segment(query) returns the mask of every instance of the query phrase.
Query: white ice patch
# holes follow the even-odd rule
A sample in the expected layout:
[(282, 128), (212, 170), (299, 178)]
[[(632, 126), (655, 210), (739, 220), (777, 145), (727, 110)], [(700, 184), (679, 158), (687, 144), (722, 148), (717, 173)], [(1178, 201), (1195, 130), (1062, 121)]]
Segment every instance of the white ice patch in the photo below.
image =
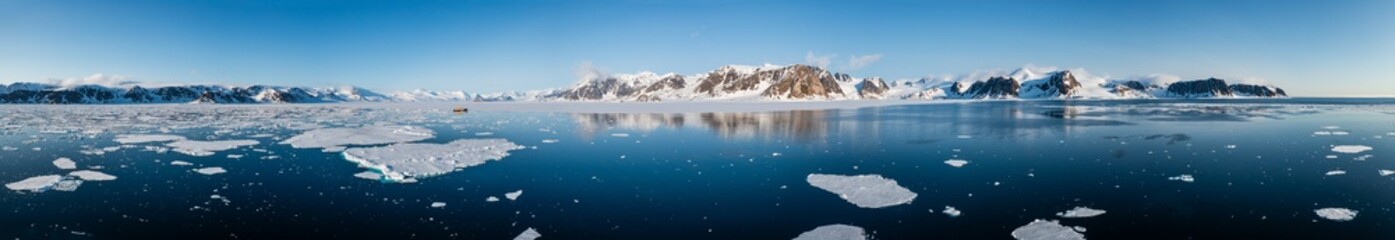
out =
[(509, 155), (509, 151), (524, 148), (507, 140), (501, 139), (461, 139), (445, 144), (419, 143), (404, 143), (378, 147), (348, 149), (342, 153), (346, 160), (356, 163), (361, 167), (371, 169), (382, 174), (385, 181), (393, 182), (414, 182), (415, 178), (439, 175), (482, 164), (488, 161), (501, 159)]
[(170, 162), (170, 165), (177, 166), (189, 166), (193, 165), (192, 163), (184, 161), (176, 160)]
[(497, 197), (493, 196), (490, 196), (486, 198), (486, 202), (497, 202), (501, 200)]
[(208, 167), (204, 168), (194, 169), (195, 172), (206, 175), (212, 175), (226, 173), (226, 170), (220, 167)]
[(310, 130), (282, 141), (281, 144), (288, 144), (295, 148), (327, 148), (339, 146), (358, 145), (372, 145), (394, 143), (413, 142), (433, 138), (436, 133), (429, 129), (412, 126), (386, 125), (378, 125), (376, 126), (367, 126), (356, 128), (330, 128)]
[(45, 190), (57, 184), (63, 177), (59, 175), (44, 175), (29, 178), (15, 182), (5, 184), (5, 187), (11, 190), (20, 191), (29, 191), (36, 192)]
[(862, 208), (879, 208), (899, 205), (909, 203), (916, 198), (917, 194), (897, 184), (895, 180), (887, 179), (875, 174), (850, 176), (844, 175), (816, 174), (809, 174), (805, 180), (811, 185), (838, 195), (843, 199)]
[(1381, 176), (1386, 176), (1395, 175), (1395, 170), (1386, 170), (1382, 169), (1384, 170), (1379, 170), (1380, 177)]
[(950, 166), (957, 168), (964, 166), (970, 162), (966, 160), (955, 159), (951, 159), (949, 160), (944, 161), (944, 163)]
[(68, 158), (58, 158), (52, 162), (57, 168), (67, 170), (76, 169), (76, 163), (72, 160)]
[(951, 217), (957, 217), (962, 215), (961, 211), (951, 206), (945, 206), (944, 210), (941, 211), (941, 213), (945, 214)]
[(1011, 233), (1012, 237), (1019, 240), (1084, 240), (1085, 236), (1074, 228), (1061, 225), (1056, 221), (1049, 221), (1038, 219), (1026, 225), (1014, 229)]
[(220, 151), (224, 151), (244, 146), (257, 145), (259, 142), (255, 140), (230, 140), (208, 141), (186, 140), (180, 140), (166, 144), (167, 147), (173, 148), (178, 152), (193, 156), (208, 156)]
[(432, 208), (442, 208), (446, 206), (446, 203), (442, 202), (434, 202), (430, 204), (431, 209)]
[(376, 172), (370, 171), (366, 171), (358, 173), (357, 173), (352, 176), (363, 179), (374, 180), (381, 180), (383, 176), (383, 175)]
[(1325, 173), (1326, 176), (1330, 176), (1343, 175), (1347, 173), (1346, 171), (1342, 170), (1332, 170)]
[(855, 226), (840, 224), (832, 224), (818, 227), (812, 230), (802, 233), (793, 239), (796, 240), (865, 240), (869, 238), (862, 228)]
[(609, 135), (613, 137), (620, 137), (622, 138), (631, 136), (627, 133), (613, 133)]
[(1056, 215), (1064, 218), (1086, 218), (1098, 216), (1106, 213), (1105, 210), (1094, 209), (1086, 207), (1075, 207), (1076, 208), (1060, 213)]
[(516, 191), (505, 193), (505, 198), (506, 198), (512, 201), (517, 200), (517, 199), (523, 192), (523, 190), (518, 190)]
[(556, 139), (555, 139), (544, 139), (540, 142), (547, 144), (556, 143), (560, 141)]
[(185, 140), (185, 137), (174, 135), (152, 134), (137, 134), (133, 135), (117, 135), (114, 141), (124, 144), (130, 144), (154, 142), (168, 142), (181, 140)]
[(1183, 174), (1181, 175), (1167, 178), (1169, 179), (1167, 180), (1179, 181), (1191, 183), (1195, 180), (1193, 176), (1188, 174)]
[(117, 177), (112, 175), (96, 171), (86, 170), (78, 170), (80, 171), (75, 171), (68, 174), (70, 176), (74, 176), (81, 179), (85, 181), (108, 181), (117, 179)]
[(1336, 221), (1348, 221), (1352, 220), (1356, 217), (1358, 212), (1350, 209), (1342, 208), (1323, 208), (1315, 210), (1315, 213), (1319, 216), (1325, 219)]
[(1371, 150), (1373, 150), (1373, 148), (1369, 146), (1359, 145), (1341, 145), (1337, 146), (1333, 146), (1332, 150), (1334, 152), (1350, 154), (1355, 154)]
[(541, 237), (542, 235), (533, 228), (528, 228), (523, 232), (519, 235), (514, 238), (514, 240), (534, 240)]

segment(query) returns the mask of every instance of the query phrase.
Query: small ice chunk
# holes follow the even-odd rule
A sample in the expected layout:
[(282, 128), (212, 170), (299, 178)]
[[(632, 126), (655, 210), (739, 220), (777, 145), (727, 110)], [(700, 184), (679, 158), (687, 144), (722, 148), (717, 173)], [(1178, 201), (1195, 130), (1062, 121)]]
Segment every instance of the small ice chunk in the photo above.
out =
[(88, 170), (78, 170), (80, 171), (75, 171), (68, 174), (70, 176), (74, 176), (86, 181), (108, 181), (117, 179), (117, 177), (112, 175), (96, 171)]
[(348, 149), (342, 153), (345, 159), (356, 164), (361, 167), (370, 169), (383, 175), (385, 181), (396, 182), (410, 182), (418, 178), (439, 175), (482, 164), (488, 161), (498, 160), (508, 156), (509, 152), (523, 147), (507, 140), (501, 139), (461, 139), (444, 144), (424, 143), (403, 143), (379, 147), (355, 148)]
[(1225, 148), (1229, 149), (1233, 149), (1237, 148), (1237, 145), (1226, 145)]
[(178, 152), (193, 156), (209, 156), (216, 152), (237, 148), (242, 146), (255, 145), (259, 143), (257, 140), (229, 140), (209, 141), (187, 140), (180, 140), (166, 144), (167, 147), (173, 148)]
[(816, 174), (807, 175), (806, 181), (813, 186), (839, 195), (839, 197), (859, 207), (866, 208), (880, 208), (894, 206), (909, 203), (916, 198), (917, 194), (899, 185), (895, 180), (887, 179), (875, 174), (850, 176), (846, 175)]
[(516, 200), (523, 192), (523, 190), (518, 190), (516, 191), (505, 193), (504, 197), (512, 201)]
[(1351, 154), (1355, 154), (1371, 150), (1373, 150), (1373, 148), (1369, 146), (1359, 145), (1340, 145), (1338, 146), (1334, 146), (1331, 150), (1334, 152)]
[(433, 138), (436, 134), (432, 130), (420, 127), (392, 125), (377, 125), (354, 128), (329, 128), (310, 130), (282, 141), (281, 144), (288, 144), (295, 148), (323, 148), (352, 145), (372, 145), (392, 143), (413, 142)]
[(963, 214), (962, 213), (961, 211), (951, 206), (945, 206), (944, 210), (941, 211), (942, 213), (947, 215), (951, 217), (957, 217)]
[(1026, 225), (1014, 229), (1011, 233), (1012, 237), (1019, 240), (1084, 240), (1085, 236), (1074, 228), (1061, 225), (1056, 221), (1050, 221), (1038, 219)]
[(1187, 182), (1189, 183), (1194, 182), (1194, 177), (1191, 175), (1187, 174), (1184, 174), (1176, 176), (1172, 177), (1169, 177), (1168, 180), (1179, 181)]
[(1064, 212), (1058, 213), (1056, 215), (1064, 218), (1086, 218), (1098, 216), (1106, 213), (1105, 210), (1094, 209), (1086, 207), (1082, 207), (1078, 206), (1073, 209)]
[(540, 142), (547, 144), (556, 143), (560, 141), (556, 139), (555, 139), (544, 139)]
[(495, 134), (492, 132), (478, 132), (473, 135), (478, 136), (491, 136)]
[(1326, 176), (1330, 176), (1343, 175), (1347, 173), (1346, 171), (1342, 170), (1332, 170), (1325, 173)]
[(363, 179), (374, 180), (382, 180), (383, 175), (373, 171), (366, 171), (358, 173), (357, 173), (352, 176)]
[(444, 202), (434, 202), (429, 206), (432, 208), (442, 208), (446, 206), (446, 203)]
[(486, 198), (486, 202), (497, 202), (501, 200), (497, 197), (493, 196), (490, 196)]
[(812, 230), (802, 233), (793, 239), (795, 240), (866, 240), (868, 237), (864, 230), (860, 227), (842, 224), (832, 224), (818, 227)]
[(534, 240), (541, 237), (542, 235), (533, 228), (528, 228), (523, 232), (519, 235), (514, 238), (514, 240)]
[(181, 136), (172, 135), (156, 134), (135, 134), (133, 135), (117, 135), (114, 141), (124, 144), (130, 144), (154, 142), (169, 142), (173, 141), (184, 140), (185, 138)]
[(630, 135), (627, 133), (613, 133), (609, 135), (613, 137), (621, 137), (621, 138), (625, 137), (629, 137)]
[(1381, 169), (1383, 170), (1379, 170), (1380, 175), (1382, 176), (1386, 176), (1395, 175), (1395, 170), (1387, 170)]
[(970, 162), (966, 160), (956, 159), (952, 159), (944, 161), (944, 163), (950, 166), (957, 168), (961, 167), (969, 163)]
[(170, 162), (170, 165), (179, 166), (189, 166), (193, 165), (192, 163), (184, 161), (176, 160)]
[(53, 186), (64, 178), (60, 175), (44, 175), (42, 176), (31, 177), (15, 182), (5, 184), (5, 187), (11, 190), (20, 191), (30, 191), (37, 192), (45, 190)]
[(1336, 221), (1348, 221), (1352, 220), (1357, 216), (1358, 212), (1350, 209), (1344, 208), (1323, 208), (1315, 210), (1316, 214), (1325, 219)]
[(52, 190), (70, 192), (75, 191), (83, 182), (82, 180), (74, 179), (66, 179), (58, 182), (51, 187)]
[(72, 160), (68, 158), (64, 157), (60, 157), (62, 158), (58, 158), (52, 162), (57, 168), (67, 170), (76, 169), (76, 163)]
[(195, 172), (206, 175), (210, 175), (221, 174), (226, 172), (226, 170), (220, 167), (208, 167), (204, 168), (194, 169)]

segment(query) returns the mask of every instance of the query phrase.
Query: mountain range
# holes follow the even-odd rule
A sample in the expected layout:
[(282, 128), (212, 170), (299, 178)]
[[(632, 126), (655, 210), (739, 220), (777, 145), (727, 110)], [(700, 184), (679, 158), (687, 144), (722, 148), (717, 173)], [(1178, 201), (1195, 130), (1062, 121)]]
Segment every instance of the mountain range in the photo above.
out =
[(642, 73), (609, 75), (599, 74), (582, 79), (570, 87), (544, 90), (482, 94), (459, 91), (439, 91), (417, 90), (381, 94), (353, 86), (318, 88), (305, 87), (193, 85), (146, 87), (135, 85), (110, 86), (96, 85), (61, 86), (53, 84), (29, 83), (0, 84), (0, 103), (25, 104), (190, 103), (310, 103), (365, 102), (484, 101), (568, 101), (613, 102), (728, 101), (812, 101), (878, 99), (1095, 99), (1170, 98), (1287, 97), (1285, 90), (1274, 86), (1230, 82), (1216, 78), (1166, 82), (1143, 79), (1110, 79), (1088, 75), (1082, 70), (1045, 70), (1022, 68), (1006, 73), (975, 74), (971, 77), (888, 81), (875, 77), (860, 78), (814, 66), (798, 64), (783, 66), (769, 64), (761, 66), (728, 65), (709, 72), (692, 75)]

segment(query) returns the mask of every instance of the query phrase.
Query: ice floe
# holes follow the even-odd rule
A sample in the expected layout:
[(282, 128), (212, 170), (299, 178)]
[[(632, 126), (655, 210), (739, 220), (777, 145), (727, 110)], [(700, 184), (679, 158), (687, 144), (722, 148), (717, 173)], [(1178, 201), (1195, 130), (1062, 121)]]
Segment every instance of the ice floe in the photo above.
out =
[(45, 190), (55, 185), (64, 178), (60, 175), (44, 175), (42, 176), (31, 177), (22, 180), (6, 184), (5, 187), (11, 190), (20, 191), (31, 191), (36, 192)]
[(534, 240), (541, 237), (542, 235), (533, 228), (528, 228), (523, 232), (519, 235), (514, 238), (514, 240)]
[(228, 140), (208, 141), (186, 140), (180, 140), (165, 144), (168, 147), (174, 148), (176, 152), (178, 152), (193, 156), (210, 156), (216, 152), (228, 150), (244, 146), (257, 145), (259, 142), (255, 140)]
[(944, 163), (950, 166), (958, 168), (964, 166), (970, 162), (966, 160), (955, 159), (951, 159), (949, 160), (944, 161)]
[(1106, 211), (1104, 210), (1088, 208), (1089, 207), (1076, 207), (1056, 215), (1064, 218), (1086, 218), (1098, 216), (1106, 213)]
[(901, 186), (894, 180), (888, 179), (876, 174), (850, 176), (846, 175), (818, 174), (811, 174), (807, 176), (806, 181), (813, 186), (839, 195), (839, 197), (859, 207), (866, 208), (879, 208), (899, 205), (909, 203), (916, 198), (917, 194)]
[(1011, 233), (1012, 237), (1019, 240), (1084, 240), (1085, 236), (1075, 228), (1062, 225), (1055, 220), (1050, 221), (1038, 219), (1026, 225), (1014, 229)]
[(80, 187), (83, 181), (78, 179), (66, 179), (66, 178), (54, 184), (51, 188), (52, 190), (69, 192), (76, 191), (77, 188)]
[(486, 198), (486, 202), (497, 202), (501, 200), (498, 197), (494, 196), (490, 196)]
[(52, 162), (57, 168), (67, 170), (76, 169), (76, 163), (72, 160), (68, 158), (58, 158)]
[(374, 180), (381, 180), (383, 175), (373, 171), (366, 171), (358, 173), (357, 173), (352, 176), (363, 179)]
[(510, 151), (524, 148), (505, 139), (461, 139), (444, 144), (424, 143), (403, 143), (379, 147), (353, 148), (345, 150), (342, 154), (346, 160), (356, 163), (361, 167), (367, 168), (382, 174), (385, 181), (396, 182), (414, 182), (417, 178), (444, 174), (463, 168), (475, 166), (493, 160), (499, 160), (509, 155)]
[(518, 191), (509, 192), (504, 194), (505, 198), (506, 198), (512, 201), (517, 200), (517, 199), (523, 192), (523, 190), (516, 190)]
[(1387, 170), (1381, 169), (1383, 170), (1379, 170), (1380, 177), (1381, 176), (1386, 176), (1395, 175), (1395, 170)]
[(621, 138), (625, 137), (629, 137), (630, 135), (627, 133), (613, 133), (609, 135), (613, 137), (621, 137)]
[(1173, 177), (1169, 177), (1168, 180), (1179, 181), (1191, 183), (1195, 180), (1193, 176), (1188, 174), (1184, 174), (1176, 176)]
[(154, 142), (168, 142), (181, 140), (185, 140), (185, 137), (175, 135), (153, 134), (135, 134), (131, 135), (117, 135), (114, 141), (124, 144), (130, 144)]
[(802, 233), (793, 239), (795, 240), (866, 240), (868, 237), (864, 230), (860, 227), (842, 224), (832, 224), (818, 227), (812, 230)]
[(1336, 221), (1349, 221), (1354, 219), (1357, 215), (1358, 211), (1353, 210), (1345, 208), (1322, 208), (1314, 211), (1319, 216), (1325, 219)]
[(945, 206), (945, 208), (940, 212), (951, 217), (957, 217), (962, 215), (962, 212), (954, 207), (950, 206)]
[(435, 208), (442, 208), (446, 206), (446, 203), (444, 202), (434, 202), (430, 204), (430, 207)]
[(1334, 152), (1350, 154), (1355, 154), (1371, 150), (1373, 150), (1373, 148), (1369, 146), (1359, 145), (1337, 145), (1339, 146), (1334, 146), (1331, 150)]
[(190, 166), (194, 164), (186, 161), (175, 160), (170, 162), (170, 165), (177, 166)]
[(78, 170), (80, 171), (75, 171), (68, 174), (69, 176), (73, 176), (81, 179), (85, 181), (108, 181), (117, 179), (117, 177), (112, 175), (96, 171), (88, 170)]
[(339, 147), (353, 145), (372, 145), (394, 143), (413, 142), (433, 138), (436, 134), (432, 130), (420, 127), (393, 125), (377, 125), (354, 128), (328, 128), (311, 130), (281, 141), (280, 144), (288, 144), (295, 148), (322, 148)]
[(226, 170), (220, 167), (205, 167), (207, 168), (202, 168), (194, 169), (195, 172), (206, 175), (212, 175), (226, 173)]
[(1330, 176), (1343, 175), (1347, 173), (1346, 171), (1342, 170), (1332, 170), (1325, 173), (1326, 176)]
[(540, 142), (547, 144), (556, 143), (560, 141), (556, 139), (555, 139), (544, 139)]

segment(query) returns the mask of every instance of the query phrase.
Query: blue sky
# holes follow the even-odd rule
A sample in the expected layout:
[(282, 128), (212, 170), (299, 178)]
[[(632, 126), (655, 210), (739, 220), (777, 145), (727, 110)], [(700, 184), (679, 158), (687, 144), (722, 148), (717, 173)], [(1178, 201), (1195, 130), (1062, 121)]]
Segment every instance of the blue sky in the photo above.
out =
[[(1259, 78), (1288, 89), (1293, 95), (1338, 96), (1395, 95), (1395, 1), (739, 1), (122, 1), (0, 0), (0, 82), (39, 81), (104, 73), (143, 82), (253, 84), (316, 86), (347, 84), (385, 91), (419, 88), (484, 92), (562, 87), (576, 81), (575, 70), (583, 61), (610, 72), (654, 71), (687, 74), (706, 72), (725, 64), (808, 63), (807, 58), (829, 56), (830, 68), (856, 75), (896, 79), (1014, 68), (1028, 64), (1083, 69), (1117, 78), (1163, 73), (1188, 79), (1210, 77)], [(881, 56), (857, 68), (852, 57)]]

